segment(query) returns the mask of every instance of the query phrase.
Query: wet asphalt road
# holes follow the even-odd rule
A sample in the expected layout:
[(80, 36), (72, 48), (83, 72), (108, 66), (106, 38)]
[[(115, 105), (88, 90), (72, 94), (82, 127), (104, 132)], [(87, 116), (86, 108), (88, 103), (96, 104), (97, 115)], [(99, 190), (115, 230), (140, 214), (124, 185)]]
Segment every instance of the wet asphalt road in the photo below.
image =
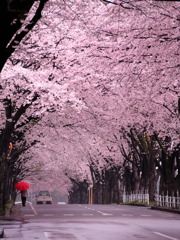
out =
[(71, 205), (67, 204), (63, 205), (54, 204), (50, 205), (37, 205), (27, 204), (27, 207), (20, 207), (20, 213), (22, 222), (14, 222), (11, 227), (5, 229), (6, 240), (15, 240), (91, 240), (142, 240), (140, 239), (149, 240), (180, 240), (180, 214), (178, 214), (153, 210), (147, 207), (140, 207), (124, 205)]

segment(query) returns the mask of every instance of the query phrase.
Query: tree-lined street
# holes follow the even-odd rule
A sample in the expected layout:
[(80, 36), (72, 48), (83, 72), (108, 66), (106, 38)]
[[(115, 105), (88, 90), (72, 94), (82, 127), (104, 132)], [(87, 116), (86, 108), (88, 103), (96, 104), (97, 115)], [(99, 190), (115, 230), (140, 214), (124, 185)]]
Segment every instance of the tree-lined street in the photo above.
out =
[[(127, 201), (135, 204), (139, 199), (124, 200), (126, 195), (139, 194), (147, 194), (146, 202), (155, 205), (179, 209), (180, 177), (180, 80), (179, 23), (180, 1), (135, 0), (30, 0), (1, 0), (0, 5), (0, 215), (4, 216), (15, 202), (18, 192), (15, 187), (18, 181), (26, 181), (29, 185), (29, 191), (32, 197), (45, 190), (67, 197), (70, 204), (119, 204)], [(42, 210), (39, 205), (37, 212)], [(112, 217), (108, 214), (103, 216)]]
[(136, 240), (140, 239), (157, 240), (165, 240), (169, 239), (174, 240), (179, 240), (180, 232), (179, 223), (180, 219), (180, 215), (172, 213), (155, 210), (151, 210), (150, 207), (142, 207), (122, 205), (79, 205), (75, 204), (73, 205), (69, 204), (61, 205), (54, 204), (50, 205), (33, 205), (27, 204), (26, 208), (21, 207), (20, 214), (21, 214), (22, 222), (19, 227), (16, 221), (16, 227), (12, 230), (5, 229), (5, 234), (8, 234), (6, 239), (31, 240), (35, 239), (44, 240), (62, 240), (66, 239), (79, 240), (95, 240), (99, 239), (108, 240)]

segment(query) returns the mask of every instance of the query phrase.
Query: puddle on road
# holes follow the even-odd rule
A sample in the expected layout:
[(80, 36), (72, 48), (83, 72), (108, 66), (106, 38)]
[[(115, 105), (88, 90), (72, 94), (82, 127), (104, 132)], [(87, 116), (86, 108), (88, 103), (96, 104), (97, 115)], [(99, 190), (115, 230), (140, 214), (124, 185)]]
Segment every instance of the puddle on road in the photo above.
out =
[(153, 239), (148, 237), (147, 236), (136, 234), (131, 235), (139, 239)]
[(46, 232), (45, 236), (46, 235), (48, 235), (49, 240), (50, 239), (55, 239), (53, 240), (58, 239), (62, 239), (73, 240), (77, 240), (77, 239), (73, 234), (67, 233), (53, 232)]

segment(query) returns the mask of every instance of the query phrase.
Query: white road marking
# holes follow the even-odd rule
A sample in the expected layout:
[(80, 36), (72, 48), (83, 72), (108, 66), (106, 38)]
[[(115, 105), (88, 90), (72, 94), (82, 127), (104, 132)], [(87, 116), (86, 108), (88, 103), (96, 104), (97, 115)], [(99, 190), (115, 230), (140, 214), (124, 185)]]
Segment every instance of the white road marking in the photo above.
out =
[(62, 214), (65, 216), (74, 216), (74, 214)]
[(43, 214), (43, 216), (54, 216), (54, 214)]
[(100, 211), (96, 211), (99, 213), (103, 215), (104, 216), (112, 216), (112, 214), (104, 213)]
[(37, 212), (33, 206), (31, 202), (27, 201), (29, 204), (34, 214), (34, 215), (38, 215)]
[(113, 216), (113, 214), (103, 213), (101, 214), (104, 216)]
[(153, 232), (156, 234), (163, 237), (173, 240), (179, 240), (176, 238), (174, 238), (170, 236), (168, 236), (158, 232)]
[(49, 233), (48, 232), (44, 232), (45, 237), (49, 240)]

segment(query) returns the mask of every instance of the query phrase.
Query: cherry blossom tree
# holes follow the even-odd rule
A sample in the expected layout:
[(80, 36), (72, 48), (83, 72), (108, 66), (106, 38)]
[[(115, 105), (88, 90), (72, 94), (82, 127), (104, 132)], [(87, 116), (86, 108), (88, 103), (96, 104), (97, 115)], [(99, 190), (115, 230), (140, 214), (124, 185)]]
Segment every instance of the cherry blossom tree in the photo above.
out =
[[(15, 0), (2, 0), (0, 4), (0, 56), (1, 54), (0, 63), (0, 71), (2, 70), (6, 62), (11, 55), (14, 51), (16, 47), (26, 35), (33, 27), (41, 17), (41, 13), (45, 5), (45, 3), (49, 0), (39, 0), (38, 2), (34, 0), (29, 1), (27, 0), (21, 0), (23, 1)], [(26, 16), (30, 11), (30, 15), (31, 19), (28, 19), (28, 22)], [(33, 5), (34, 11), (34, 12), (30, 10)], [(21, 28), (23, 24), (24, 28)]]

